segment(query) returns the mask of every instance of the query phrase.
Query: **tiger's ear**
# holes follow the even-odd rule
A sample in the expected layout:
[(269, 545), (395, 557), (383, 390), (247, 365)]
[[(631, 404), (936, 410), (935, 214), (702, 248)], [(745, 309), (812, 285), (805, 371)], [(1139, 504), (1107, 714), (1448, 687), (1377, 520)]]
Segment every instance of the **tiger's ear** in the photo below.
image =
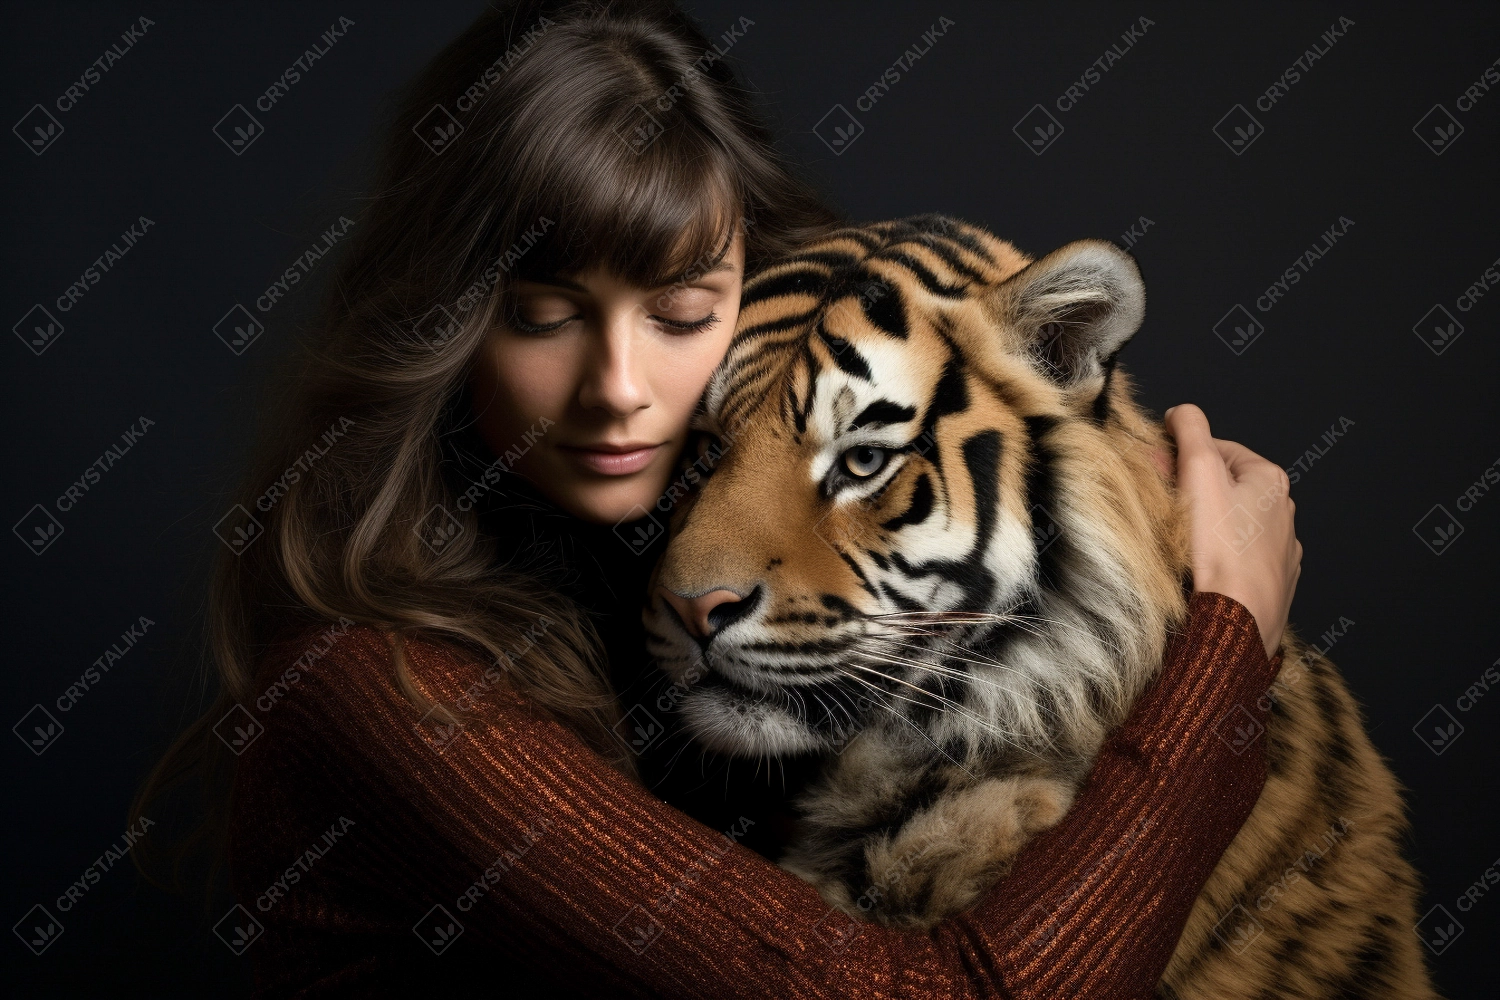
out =
[(1107, 373), (1117, 354), (1139, 328), (1144, 317), (1145, 291), (1138, 267), (1129, 254), (1102, 240), (1074, 241), (1036, 261), (998, 285), (994, 294), (1004, 320), (1019, 333), (1025, 346), (1048, 376), (1067, 388)]

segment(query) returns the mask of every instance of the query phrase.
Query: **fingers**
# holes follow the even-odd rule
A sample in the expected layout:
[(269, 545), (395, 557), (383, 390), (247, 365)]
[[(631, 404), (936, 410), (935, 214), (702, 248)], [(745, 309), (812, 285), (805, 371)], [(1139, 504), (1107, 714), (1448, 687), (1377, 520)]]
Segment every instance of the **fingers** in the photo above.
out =
[(1164, 416), (1164, 428), (1177, 443), (1177, 470), (1179, 483), (1184, 477), (1203, 477), (1202, 482), (1216, 481), (1222, 484), (1228, 483), (1223, 460), (1215, 446), (1206, 415), (1195, 404), (1180, 404), (1169, 409)]
[(1190, 451), (1204, 451), (1212, 448), (1212, 437), (1207, 417), (1196, 404), (1186, 403), (1171, 407), (1164, 413), (1164, 429), (1177, 442), (1179, 457)]
[[(1226, 468), (1228, 474), (1233, 481), (1239, 482), (1251, 477), (1266, 477), (1272, 481), (1278, 481), (1285, 478), (1285, 472), (1267, 459), (1236, 441), (1214, 438), (1213, 442)], [(1284, 492), (1289, 483), (1281, 483)]]
[(1213, 442), (1226, 465), (1233, 471), (1237, 465), (1241, 467), (1248, 463), (1265, 460), (1247, 447), (1233, 440), (1213, 438)]
[(1287, 497), (1290, 484), (1288, 474), (1279, 466), (1238, 442), (1213, 437), (1206, 415), (1198, 406), (1188, 403), (1170, 407), (1164, 415), (1164, 429), (1177, 442), (1179, 479), (1185, 474), (1217, 481), (1225, 485), (1252, 482), (1274, 491), (1281, 497)]

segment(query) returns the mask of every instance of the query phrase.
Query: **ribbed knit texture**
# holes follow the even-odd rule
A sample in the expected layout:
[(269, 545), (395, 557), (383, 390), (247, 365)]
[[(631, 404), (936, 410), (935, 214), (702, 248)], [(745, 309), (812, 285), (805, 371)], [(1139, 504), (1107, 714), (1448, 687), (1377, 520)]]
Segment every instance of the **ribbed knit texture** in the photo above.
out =
[[(250, 947), (258, 996), (359, 996), (397, 990), (397, 981), (444, 991), (461, 975), (486, 976), (499, 996), (544, 989), (551, 995), (710, 997), (1150, 997), (1204, 882), (1254, 805), (1265, 779), (1264, 739), (1236, 754), (1215, 727), (1237, 703), (1250, 703), (1270, 686), (1282, 658), (1267, 659), (1251, 613), (1223, 594), (1192, 597), (1186, 633), (1172, 638), (1162, 672), (1103, 748), (1087, 783), (1064, 821), (1025, 847), (1010, 875), (970, 910), (925, 935), (856, 923), (826, 907), (812, 887), (629, 781), (501, 682), (480, 697), (480, 716), (439, 747), (397, 687), (383, 638), (375, 629), (353, 627), (263, 708), (246, 707), (266, 728), (243, 752), (235, 786), (230, 861), (238, 901), (265, 927)], [(450, 702), (479, 681), (484, 665), (448, 646), (408, 642), (417, 681), (430, 695)], [(309, 647), (322, 648), (311, 631), (284, 643), (263, 667), (267, 688)]]

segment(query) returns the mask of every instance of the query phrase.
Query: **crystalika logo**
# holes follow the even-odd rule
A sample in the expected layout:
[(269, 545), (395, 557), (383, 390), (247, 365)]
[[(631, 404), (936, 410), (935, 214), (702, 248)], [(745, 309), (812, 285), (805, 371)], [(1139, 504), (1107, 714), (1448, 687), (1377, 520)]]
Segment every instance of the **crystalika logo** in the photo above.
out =
[(614, 532), (634, 553), (639, 554), (643, 552), (665, 533), (662, 525), (653, 514), (637, 504), (614, 528)]
[(1040, 156), (1064, 131), (1062, 124), (1040, 104), (1036, 104), (1013, 128), (1013, 133), (1036, 155)]
[(1237, 156), (1243, 154), (1264, 132), (1263, 126), (1240, 104), (1236, 104), (1213, 128), (1214, 134)]
[(1434, 155), (1442, 155), (1464, 132), (1463, 127), (1443, 105), (1437, 104), (1412, 128), (1414, 133)]
[(13, 328), (13, 332), (35, 354), (40, 355), (57, 340), (64, 331), (64, 326), (38, 302)]
[(36, 104), (24, 117), (13, 126), (13, 133), (38, 157), (47, 150), (65, 130), (59, 121), (40, 104)]

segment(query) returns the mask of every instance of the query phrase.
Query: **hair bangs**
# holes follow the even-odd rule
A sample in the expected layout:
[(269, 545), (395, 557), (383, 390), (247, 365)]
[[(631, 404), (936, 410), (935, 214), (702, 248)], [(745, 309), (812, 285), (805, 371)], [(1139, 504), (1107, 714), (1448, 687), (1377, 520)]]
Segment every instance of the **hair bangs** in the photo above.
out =
[(529, 164), (524, 174), (546, 180), (529, 194), (522, 219), (548, 220), (546, 231), (517, 262), (516, 277), (535, 277), (581, 272), (600, 267), (635, 285), (651, 289), (693, 277), (717, 265), (727, 253), (739, 221), (743, 199), (726, 153), (709, 137), (684, 123), (674, 122), (638, 153), (627, 136), (632, 117), (643, 120), (640, 104), (581, 127), (573, 140), (542, 152), (544, 162)]

